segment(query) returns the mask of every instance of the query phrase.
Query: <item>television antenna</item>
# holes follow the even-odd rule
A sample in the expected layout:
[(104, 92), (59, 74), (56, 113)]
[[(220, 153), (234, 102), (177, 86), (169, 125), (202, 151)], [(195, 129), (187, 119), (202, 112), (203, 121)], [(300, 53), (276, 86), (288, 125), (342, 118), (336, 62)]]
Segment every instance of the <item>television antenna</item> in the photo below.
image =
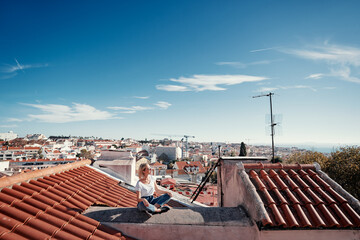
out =
[(275, 158), (274, 153), (274, 128), (277, 124), (278, 123), (274, 123), (274, 118), (272, 110), (272, 96), (275, 94), (271, 92), (267, 93), (269, 94), (265, 94), (254, 96), (251, 98), (265, 97), (265, 96), (269, 97), (270, 101), (270, 118), (271, 122), (270, 125), (271, 129), (272, 145), (272, 161), (273, 163)]
[[(282, 121), (283, 117), (282, 114), (273, 114), (273, 121), (275, 125), (274, 130), (274, 136), (276, 135), (281, 136), (282, 134)], [(265, 117), (266, 131), (266, 135), (271, 135), (271, 127), (270, 129), (271, 123), (271, 119), (270, 114), (266, 114)]]

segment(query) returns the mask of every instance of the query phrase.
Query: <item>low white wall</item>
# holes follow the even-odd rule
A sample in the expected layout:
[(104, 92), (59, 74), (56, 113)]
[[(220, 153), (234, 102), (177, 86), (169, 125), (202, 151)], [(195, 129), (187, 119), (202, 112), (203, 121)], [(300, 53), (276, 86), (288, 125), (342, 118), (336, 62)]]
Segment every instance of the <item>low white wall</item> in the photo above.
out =
[(0, 171), (5, 171), (5, 168), (9, 168), (9, 161), (0, 161)]

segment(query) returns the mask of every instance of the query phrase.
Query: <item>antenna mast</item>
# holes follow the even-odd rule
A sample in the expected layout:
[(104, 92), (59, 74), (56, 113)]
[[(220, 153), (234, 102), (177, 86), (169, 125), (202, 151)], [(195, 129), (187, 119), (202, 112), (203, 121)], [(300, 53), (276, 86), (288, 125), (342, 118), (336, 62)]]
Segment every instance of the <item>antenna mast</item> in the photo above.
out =
[(274, 152), (274, 126), (277, 124), (273, 122), (272, 104), (272, 95), (274, 95), (274, 93), (270, 92), (267, 94), (266, 94), (255, 96), (252, 97), (255, 98), (267, 96), (270, 98), (270, 109), (271, 125), (271, 129), (272, 145), (272, 162), (274, 162), (274, 157), (275, 159)]

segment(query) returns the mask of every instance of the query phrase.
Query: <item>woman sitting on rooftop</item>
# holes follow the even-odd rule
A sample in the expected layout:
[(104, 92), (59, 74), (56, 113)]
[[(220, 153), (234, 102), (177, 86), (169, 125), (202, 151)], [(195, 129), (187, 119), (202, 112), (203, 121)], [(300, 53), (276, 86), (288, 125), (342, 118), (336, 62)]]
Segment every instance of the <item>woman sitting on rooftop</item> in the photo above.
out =
[[(163, 191), (159, 189), (156, 183), (156, 178), (150, 175), (151, 171), (150, 164), (144, 163), (139, 166), (139, 180), (135, 186), (135, 190), (137, 194), (137, 203), (138, 201), (137, 207), (140, 211), (144, 211), (150, 216), (154, 213), (159, 213), (168, 211), (170, 208), (166, 206), (162, 206), (169, 201), (172, 196), (171, 192)], [(155, 193), (164, 194), (156, 198), (152, 195)]]

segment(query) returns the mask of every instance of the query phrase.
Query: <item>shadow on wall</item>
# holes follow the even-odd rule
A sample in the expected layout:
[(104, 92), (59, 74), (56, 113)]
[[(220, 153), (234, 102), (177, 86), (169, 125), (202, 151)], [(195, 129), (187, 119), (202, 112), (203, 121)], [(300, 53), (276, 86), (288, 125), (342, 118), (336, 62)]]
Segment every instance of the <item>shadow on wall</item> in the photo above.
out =
[(97, 207), (92, 207), (92, 209), (84, 214), (86, 216), (96, 220), (102, 223), (106, 222), (109, 223), (142, 223), (146, 222), (148, 224), (169, 224), (174, 225), (178, 224), (211, 225), (232, 225), (253, 226), (254, 222), (250, 220), (248, 215), (244, 208), (240, 207), (222, 208), (218, 207), (208, 208), (201, 207), (181, 208), (174, 208), (165, 213), (155, 214), (151, 217), (148, 217), (144, 212), (140, 212), (137, 208), (119, 208)]

